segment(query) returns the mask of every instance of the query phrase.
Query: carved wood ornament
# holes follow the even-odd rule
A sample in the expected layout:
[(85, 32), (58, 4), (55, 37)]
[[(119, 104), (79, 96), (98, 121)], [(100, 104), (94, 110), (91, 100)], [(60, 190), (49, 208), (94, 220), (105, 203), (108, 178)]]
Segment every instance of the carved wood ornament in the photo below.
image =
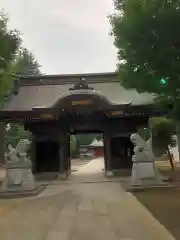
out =
[(73, 87), (68, 90), (72, 91), (75, 90), (79, 90), (83, 89), (84, 90), (95, 90), (91, 87), (89, 87), (87, 82), (85, 78), (80, 78), (79, 81), (76, 82)]

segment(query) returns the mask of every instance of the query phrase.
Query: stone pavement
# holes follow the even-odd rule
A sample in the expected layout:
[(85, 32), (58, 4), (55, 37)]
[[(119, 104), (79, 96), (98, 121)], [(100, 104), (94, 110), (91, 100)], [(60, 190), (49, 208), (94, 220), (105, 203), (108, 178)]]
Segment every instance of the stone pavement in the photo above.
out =
[(97, 182), (106, 180), (104, 176), (104, 159), (102, 158), (97, 158), (99, 159), (95, 159), (92, 161), (87, 162), (86, 164), (82, 165), (78, 168), (78, 171), (72, 173), (70, 177), (69, 176), (68, 181), (75, 182)]
[[(99, 180), (103, 179), (102, 166), (102, 159), (97, 159), (80, 168), (79, 173), (73, 174), (72, 178), (74, 183), (65, 185), (62, 181), (58, 184), (50, 185), (45, 191), (35, 198), (12, 200), (0, 200), (0, 239), (3, 240), (83, 240), (101, 240), (161, 240), (172, 240), (174, 239), (166, 229), (157, 221), (153, 217), (132, 195), (125, 192), (119, 182), (104, 182)], [(93, 170), (94, 176), (98, 179), (92, 183), (84, 183), (85, 173), (89, 179)], [(82, 178), (82, 182), (78, 181)]]

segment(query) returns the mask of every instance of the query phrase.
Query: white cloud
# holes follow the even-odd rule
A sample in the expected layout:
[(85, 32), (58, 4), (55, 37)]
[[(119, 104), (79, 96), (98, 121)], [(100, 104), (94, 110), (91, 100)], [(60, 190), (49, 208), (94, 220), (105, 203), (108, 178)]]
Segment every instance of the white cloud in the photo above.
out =
[(112, 4), (112, 0), (43, 0), (1, 0), (1, 5), (10, 14), (10, 26), (18, 28), (23, 34), (24, 43), (36, 56), (36, 57), (43, 66), (42, 70), (47, 73), (66, 73), (114, 71), (116, 62), (116, 52), (113, 46), (113, 39), (109, 36), (110, 26), (107, 17), (113, 10)]

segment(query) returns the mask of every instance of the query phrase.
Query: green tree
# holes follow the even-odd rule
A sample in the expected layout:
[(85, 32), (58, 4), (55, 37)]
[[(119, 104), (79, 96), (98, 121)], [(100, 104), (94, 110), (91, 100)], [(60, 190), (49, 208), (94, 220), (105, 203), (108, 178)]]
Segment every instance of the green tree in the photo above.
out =
[[(33, 54), (26, 49), (22, 49), (18, 54), (14, 63), (14, 67), (16, 70), (16, 74), (21, 75), (40, 75), (41, 73), (39, 69), (40, 66), (38, 62), (35, 58)], [(11, 144), (14, 148), (15, 147), (19, 140), (23, 138), (28, 138), (28, 140), (31, 136), (31, 133), (27, 131), (25, 131), (23, 125), (19, 123), (11, 123), (8, 131), (6, 131), (5, 140), (7, 144)]]
[[(13, 64), (13, 62), (19, 49), (21, 42), (20, 35), (19, 37), (19, 32), (16, 30), (9, 30), (8, 27), (8, 18), (4, 11), (0, 11), (0, 108), (2, 109), (4, 102), (4, 98), (6, 94), (6, 93), (12, 85), (14, 78), (13, 76), (12, 78), (12, 73), (14, 69)], [(0, 162), (4, 162), (4, 124), (0, 122)]]
[(156, 103), (161, 107), (168, 110), (168, 117), (173, 118), (179, 125), (180, 115), (180, 44), (180, 28), (177, 27), (180, 20), (180, 0), (127, 0), (114, 0), (116, 12), (110, 16), (110, 20), (112, 27), (112, 34), (115, 40), (114, 42), (117, 49), (118, 62), (117, 67), (121, 84), (126, 88), (134, 88), (139, 92), (148, 92), (157, 94)]
[(4, 11), (0, 11), (0, 100), (1, 108), (4, 101), (4, 96), (9, 88), (9, 87), (14, 79), (13, 75), (12, 77), (12, 73), (14, 70), (14, 61), (15, 59), (21, 43), (21, 38), (20, 40), (19, 32), (16, 30), (9, 30), (8, 27), (8, 18)]
[(19, 75), (40, 75), (42, 74), (40, 70), (41, 64), (40, 66), (37, 60), (36, 60), (34, 55), (29, 51), (27, 50), (29, 49), (23, 48), (19, 53), (16, 59), (16, 74)]
[(170, 148), (171, 146), (175, 146), (178, 143), (175, 143), (173, 137), (172, 139), (172, 135), (174, 135), (176, 131), (176, 129), (174, 121), (171, 119), (159, 117), (154, 117), (156, 118), (150, 118), (149, 121), (149, 127), (151, 131), (152, 139), (153, 140), (152, 142), (153, 152), (156, 157), (160, 157), (161, 156), (166, 152), (167, 152), (168, 156), (172, 169), (176, 169), (175, 168), (172, 156), (170, 152)]
[[(176, 134), (175, 133), (175, 125), (173, 121), (169, 119), (160, 117), (156, 117), (154, 118), (150, 118), (149, 121), (149, 128), (150, 128), (153, 139), (153, 147), (155, 155), (159, 156), (163, 155), (162, 154), (172, 142), (172, 135)], [(160, 150), (160, 154), (158, 153)], [(156, 153), (157, 151), (157, 155)]]
[(16, 146), (20, 139), (30, 139), (31, 135), (30, 132), (24, 130), (24, 129), (23, 125), (19, 124), (12, 124), (8, 126), (5, 132), (6, 133), (5, 135), (5, 139), (7, 144), (11, 144), (13, 147), (17, 147)]
[(91, 144), (94, 139), (96, 138), (97, 140), (101, 140), (103, 138), (102, 134), (78, 134), (76, 135), (77, 139), (79, 145), (87, 145)]
[(139, 92), (149, 92), (157, 94), (159, 99), (169, 105), (171, 102), (171, 115), (176, 118), (180, 119), (180, 111), (178, 110), (180, 105), (180, 28), (177, 27), (180, 20), (180, 0), (129, 0), (114, 0), (116, 11), (116, 13), (110, 16), (110, 19), (112, 27), (112, 34), (115, 39), (115, 45), (118, 51), (118, 68), (121, 84), (127, 88), (135, 88)]

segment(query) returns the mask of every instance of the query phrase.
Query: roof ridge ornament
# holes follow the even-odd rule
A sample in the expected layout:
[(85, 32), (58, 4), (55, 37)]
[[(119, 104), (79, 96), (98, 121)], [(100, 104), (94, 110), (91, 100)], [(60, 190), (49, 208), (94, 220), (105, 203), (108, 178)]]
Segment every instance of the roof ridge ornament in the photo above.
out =
[(83, 77), (81, 78), (75, 83), (73, 87), (69, 89), (70, 91), (77, 90), (95, 90), (91, 87), (89, 87), (88, 82), (87, 84), (86, 78)]

